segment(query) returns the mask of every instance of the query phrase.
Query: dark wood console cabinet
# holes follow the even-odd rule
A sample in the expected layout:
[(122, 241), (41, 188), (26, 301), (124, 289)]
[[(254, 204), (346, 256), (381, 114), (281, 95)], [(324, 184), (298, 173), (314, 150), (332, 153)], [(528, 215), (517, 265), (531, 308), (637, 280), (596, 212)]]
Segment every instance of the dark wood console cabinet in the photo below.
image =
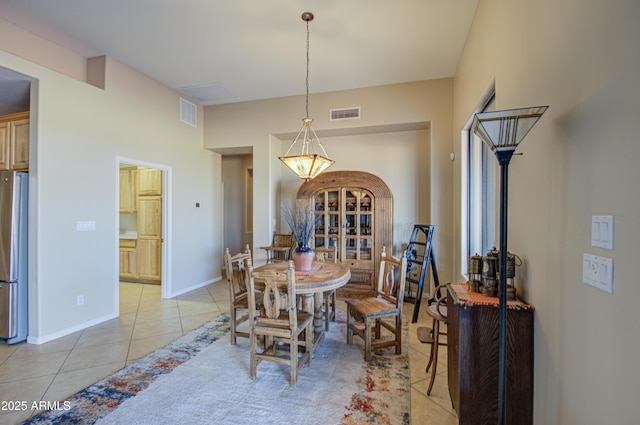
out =
[[(449, 284), (447, 301), (448, 315), (448, 383), (451, 400), (458, 415), (460, 425), (473, 424), (497, 424), (498, 404), (498, 377), (499, 315), (498, 298), (487, 297), (468, 293), (466, 284)], [(533, 423), (533, 307), (517, 300), (507, 311), (507, 352), (506, 423), (510, 425)]]

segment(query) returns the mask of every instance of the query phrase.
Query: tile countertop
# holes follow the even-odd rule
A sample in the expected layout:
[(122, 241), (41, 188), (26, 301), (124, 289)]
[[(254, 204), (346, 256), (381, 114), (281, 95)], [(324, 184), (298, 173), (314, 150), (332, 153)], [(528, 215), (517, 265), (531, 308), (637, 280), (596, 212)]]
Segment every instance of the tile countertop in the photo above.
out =
[(137, 231), (134, 231), (128, 230), (126, 231), (120, 231), (119, 238), (122, 239), (134, 239), (134, 240), (138, 238)]

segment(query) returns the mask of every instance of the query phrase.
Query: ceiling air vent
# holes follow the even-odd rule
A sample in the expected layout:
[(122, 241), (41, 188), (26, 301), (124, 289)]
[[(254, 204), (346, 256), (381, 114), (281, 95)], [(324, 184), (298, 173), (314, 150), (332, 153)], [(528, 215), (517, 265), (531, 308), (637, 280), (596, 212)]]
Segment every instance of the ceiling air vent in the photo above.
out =
[(347, 108), (331, 109), (330, 112), (330, 121), (346, 120), (353, 119), (360, 119), (360, 115), (361, 109), (360, 107), (351, 107)]
[(196, 105), (190, 102), (183, 98), (180, 98), (180, 121), (187, 124), (197, 127), (197, 109)]

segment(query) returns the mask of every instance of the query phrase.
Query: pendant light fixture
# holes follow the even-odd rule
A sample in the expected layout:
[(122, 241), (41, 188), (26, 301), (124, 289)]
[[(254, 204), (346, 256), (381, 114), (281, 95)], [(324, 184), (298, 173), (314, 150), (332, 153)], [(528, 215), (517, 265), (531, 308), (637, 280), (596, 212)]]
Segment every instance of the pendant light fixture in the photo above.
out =
[[(315, 131), (312, 126), (313, 119), (309, 118), (309, 22), (314, 19), (314, 14), (305, 11), (302, 15), (302, 20), (306, 22), (307, 34), (306, 55), (306, 116), (302, 119), (303, 125), (296, 137), (294, 139), (285, 155), (278, 157), (281, 161), (303, 180), (308, 181), (312, 179), (321, 173), (335, 162), (328, 158), (326, 153)], [(289, 155), (293, 147), (300, 139), (301, 145), (301, 154), (297, 155)], [(314, 140), (321, 150), (323, 155), (315, 153)]]

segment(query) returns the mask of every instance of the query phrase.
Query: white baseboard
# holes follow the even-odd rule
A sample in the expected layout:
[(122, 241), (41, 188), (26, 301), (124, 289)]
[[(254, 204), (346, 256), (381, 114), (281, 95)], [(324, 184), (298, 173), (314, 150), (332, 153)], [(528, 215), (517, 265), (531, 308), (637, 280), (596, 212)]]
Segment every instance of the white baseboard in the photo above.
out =
[(208, 285), (216, 282), (222, 280), (222, 276), (218, 276), (218, 277), (211, 279), (177, 291), (172, 292), (169, 296), (169, 298), (172, 298), (183, 294)]
[[(116, 311), (112, 313), (95, 319), (63, 330), (55, 333), (40, 337), (27, 336), (27, 343), (39, 345), (68, 335), (73, 333), (118, 317), (120, 316)], [(187, 288), (171, 293), (169, 298), (172, 298), (216, 282), (222, 280), (221, 276), (199, 283)]]
[(111, 313), (111, 314), (97, 318), (93, 320), (71, 327), (55, 333), (40, 337), (36, 337), (28, 336), (27, 343), (39, 345), (68, 335), (78, 331), (83, 330), (87, 328), (113, 319), (118, 317), (118, 313), (116, 312)]

